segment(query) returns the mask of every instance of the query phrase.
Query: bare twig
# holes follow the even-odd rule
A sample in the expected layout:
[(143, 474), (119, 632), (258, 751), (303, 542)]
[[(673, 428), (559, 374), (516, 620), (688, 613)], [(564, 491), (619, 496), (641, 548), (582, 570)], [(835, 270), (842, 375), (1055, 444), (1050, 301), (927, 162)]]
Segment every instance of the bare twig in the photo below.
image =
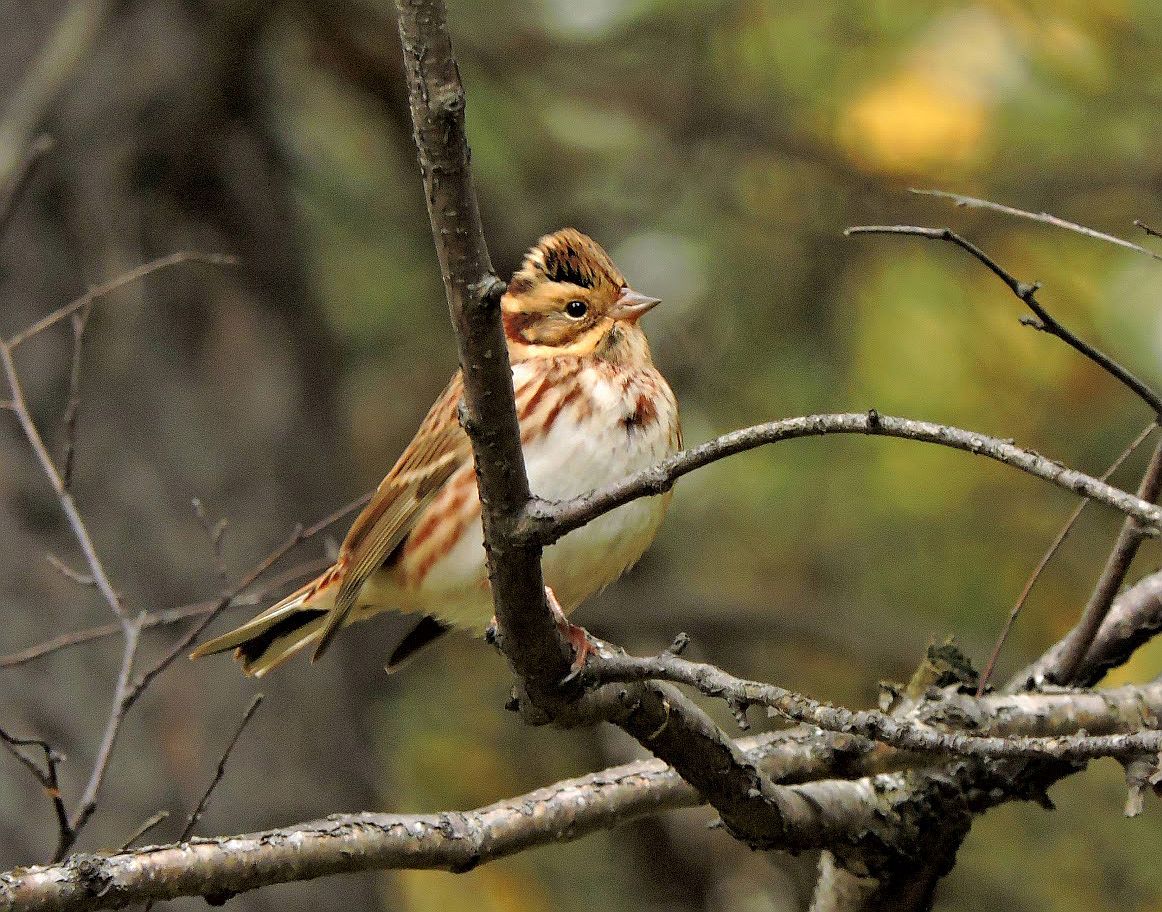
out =
[[(0, 669), (17, 667), (60, 651), (104, 639), (122, 633), (122, 627), (118, 622), (96, 626), (61, 635), (19, 651), (0, 657)], [(268, 583), (231, 599), (227, 610), (242, 607), (251, 607), (267, 599), (271, 594), (289, 583), (296, 582), (307, 576), (316, 574), (332, 563), (328, 558), (320, 558), (300, 563), (273, 577)], [(217, 599), (212, 599), (148, 613), (142, 626), (143, 631), (162, 626), (166, 626), (210, 613), (217, 606)], [(66, 568), (69, 573), (76, 573), (70, 568)], [(83, 582), (83, 577), (76, 582)]]
[[(0, 669), (16, 667), (59, 651), (115, 635), (122, 631), (121, 624), (106, 624), (62, 635), (0, 658)], [(227, 608), (252, 606), (261, 602), (272, 592), (291, 582), (324, 569), (330, 562), (324, 558), (299, 564), (276, 576), (265, 585), (250, 593), (231, 595)], [(218, 610), (220, 599), (212, 599), (147, 614), (142, 625), (143, 630), (180, 622), (190, 618), (208, 615)], [(366, 505), (371, 495), (367, 494), (333, 512), (309, 527), (293, 533), (296, 545), (312, 538), (347, 516)], [(255, 566), (242, 580), (255, 581), (264, 574), (288, 552), (285, 542)], [(250, 589), (249, 584), (241, 589)]]
[[(986, 690), (997, 661), (1010, 632), (1031, 591), (1046, 567), (1070, 533), (1086, 507), (1090, 502), (1090, 498), (1083, 498), (1076, 507), (1044, 554), (1027, 580), (1018, 598), (1014, 604), (1003, 626), (981, 676), (976, 692), (978, 697), (983, 695)], [(1099, 478), (1100, 481), (1107, 481), (1125, 461), (1158, 426), (1156, 422), (1151, 422), (1139, 434), (1121, 453)]]
[(30, 61), (22, 76), (7, 88), (0, 129), (0, 180), (17, 166), (17, 160), (80, 65), (93, 48), (110, 16), (120, 6), (112, 0), (72, 0), (61, 7), (61, 11), (34, 58)]
[(1033, 212), (970, 196), (934, 189), (909, 188), (909, 192), (916, 194), (942, 198), (949, 200), (958, 207), (984, 209), (1057, 227), (1097, 240), (1112, 244), (1150, 257), (1157, 260), (1162, 260), (1162, 255), (1132, 242), (1061, 218), (1046, 212)]
[[(71, 582), (84, 588), (95, 588), (96, 584), (95, 579), (91, 573), (84, 573), (72, 568), (54, 554), (50, 552), (45, 555), (47, 561), (54, 569)], [(120, 631), (120, 624), (113, 625), (114, 632)]]
[(77, 540), (98, 589), (112, 610), (123, 623), (128, 623), (120, 598), (108, 577), (74, 501), (55, 465), (28, 410), (23, 391), (12, 357), (10, 344), (0, 341), (0, 365), (6, 378), (10, 393), (13, 411), (31, 448), (44, 474), (49, 481)]
[(62, 422), (64, 430), (64, 441), (62, 450), (61, 467), (62, 481), (65, 489), (69, 491), (71, 484), (75, 452), (77, 425), (80, 407), (80, 385), (83, 348), (83, 340), (92, 306), (91, 302), (72, 315), (73, 347), (70, 370), (68, 399)]
[[(63, 858), (96, 810), (98, 797), (126, 714), (143, 687), (132, 684), (134, 665), (145, 613), (131, 620), (111, 582), (69, 489), (73, 457), (76, 414), (79, 403), (79, 384), (82, 336), (93, 301), (160, 268), (195, 259), (222, 264), (230, 259), (211, 255), (179, 253), (153, 261), (93, 289), (89, 293), (0, 344), (0, 363), (10, 394), (9, 410), (15, 414), (25, 438), (50, 485), (80, 547), (94, 584), (114, 613), (124, 636), (122, 658), (108, 716), (89, 777), (73, 811), (62, 828), (55, 858)], [(65, 419), (66, 437), (63, 470), (55, 464), (29, 411), (13, 357), (13, 348), (65, 317), (73, 319), (74, 346), (70, 380), (70, 397)]]
[[(41, 739), (31, 738), (17, 738), (0, 729), (0, 739), (11, 754), (25, 766), (42, 787), (52, 803), (58, 827), (58, 848), (56, 857), (63, 857), (62, 847), (73, 839), (73, 831), (63, 800), (59, 784), (58, 769), (62, 757), (49, 743)], [(22, 747), (37, 747), (44, 753), (45, 766), (43, 770), (20, 749)]]
[(223, 591), (228, 587), (229, 572), (224, 555), (224, 535), (229, 522), (225, 518), (221, 518), (216, 522), (209, 517), (202, 502), (199, 498), (195, 497), (191, 499), (194, 512), (206, 533), (211, 545), (219, 578)]
[(1149, 236), (1157, 238), (1162, 238), (1162, 232), (1155, 228), (1154, 228), (1140, 220), (1134, 220), (1133, 224), (1144, 232)]
[(1148, 385), (1108, 355), (1078, 337), (1056, 320), (1036, 299), (1039, 283), (1029, 284), (1018, 280), (978, 247), (948, 228), (933, 228), (905, 225), (872, 225), (847, 228), (845, 234), (849, 236), (870, 234), (889, 235), (904, 235), (949, 242), (961, 248), (984, 265), (1007, 285), (1010, 289), (1035, 315), (1036, 319), (1022, 320), (1026, 325), (1055, 336), (1096, 364), (1128, 388), (1149, 405), (1155, 415), (1162, 416), (1162, 398)]
[[(1162, 572), (1157, 572), (1144, 578), (1118, 596), (1074, 676), (1077, 682), (1089, 687), (1097, 683), (1110, 670), (1126, 663), (1137, 649), (1152, 639), (1162, 628)], [(1024, 691), (1042, 685), (1052, 669), (1058, 668), (1065, 643), (1063, 639), (1050, 648), (1034, 664), (1023, 670), (1006, 684), (1006, 692)]]
[(236, 744), (264, 699), (264, 695), (260, 693), (254, 696), (244, 713), (231, 738), (227, 744), (218, 762), (214, 775), (196, 806), (191, 812), (177, 842), (184, 842), (189, 838), (205, 810), (214, 791), (224, 776), (227, 762)]
[(316, 535), (337, 521), (365, 504), (371, 495), (365, 495), (355, 501), (340, 508), (309, 527), (297, 526), (286, 541), (269, 554), (242, 577), (230, 591), (223, 593), (199, 623), (189, 630), (163, 657), (159, 662), (143, 674), (134, 685), (127, 697), (129, 704), (134, 703), (152, 681), (180, 656), (188, 651), (206, 629), (231, 603), (233, 599), (251, 586), (273, 566), (301, 543)]
[(142, 838), (147, 833), (169, 818), (171, 812), (163, 809), (145, 820), (121, 846), (120, 851), (125, 852), (129, 850), (135, 842)]
[(132, 690), (131, 679), (144, 615), (143, 611), (138, 617), (126, 623), (121, 664), (109, 714), (93, 766), (84, 789), (70, 817), (71, 834), (69, 839), (59, 847), (54, 860), (62, 859), (96, 810), (99, 793), (104, 781), (116, 742), (131, 704), (128, 699)]
[[(1117, 539), (1079, 621), (1066, 637), (1057, 667), (1049, 671), (1048, 680), (1062, 684), (1071, 683), (1127, 575), (1131, 564), (1143, 539), (1141, 528), (1136, 521), (1127, 519), (1123, 524)], [(1140, 499), (1155, 502), (1162, 488), (1162, 442), (1158, 443), (1137, 492)]]
[(218, 266), (238, 266), (238, 258), (229, 255), (191, 251), (179, 251), (155, 259), (134, 268), (106, 282), (92, 288), (88, 292), (11, 336), (6, 342), (8, 349), (13, 351), (28, 340), (64, 319), (92, 305), (95, 301), (160, 270), (187, 263), (200, 263)]
[(55, 142), (50, 136), (42, 134), (32, 142), (0, 192), (0, 239), (4, 236), (22, 194), (37, 166), (46, 154), (53, 149)]
[(959, 428), (874, 413), (847, 413), (816, 415), (786, 419), (735, 431), (681, 452), (656, 465), (596, 491), (564, 502), (535, 502), (514, 534), (548, 546), (569, 532), (636, 498), (663, 493), (671, 488), (678, 478), (706, 465), (729, 456), (788, 439), (835, 434), (860, 434), (908, 439), (945, 446), (993, 459), (1068, 490), (1112, 507), (1155, 528), (1162, 528), (1162, 509), (1150, 503), (1036, 453), (1003, 440)]

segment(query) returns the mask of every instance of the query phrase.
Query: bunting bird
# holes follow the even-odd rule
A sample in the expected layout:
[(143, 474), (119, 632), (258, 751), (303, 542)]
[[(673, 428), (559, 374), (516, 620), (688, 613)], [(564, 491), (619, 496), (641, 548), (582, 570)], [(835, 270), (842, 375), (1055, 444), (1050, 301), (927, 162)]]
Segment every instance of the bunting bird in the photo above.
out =
[[(604, 250), (588, 236), (569, 228), (542, 237), (528, 252), (501, 300), (525, 463), (532, 493), (549, 501), (575, 497), (654, 464), (677, 451), (682, 443), (676, 402), (669, 385), (652, 363), (649, 345), (637, 321), (660, 301), (633, 291)], [(458, 371), (346, 536), (333, 567), (237, 629), (199, 646), (192, 658), (233, 650), (246, 673), (259, 677), (309, 645), (317, 659), (342, 627), (390, 609), (422, 617), (389, 658), (389, 671), (452, 627), (483, 634), (493, 615), (482, 537), (481, 513), (470, 443), (457, 418), (464, 384)], [(583, 629), (565, 621), (565, 615), (620, 576), (638, 560), (657, 534), (671, 495), (667, 493), (630, 502), (573, 531), (545, 550), (542, 560), (547, 598), (582, 663), (589, 641)]]

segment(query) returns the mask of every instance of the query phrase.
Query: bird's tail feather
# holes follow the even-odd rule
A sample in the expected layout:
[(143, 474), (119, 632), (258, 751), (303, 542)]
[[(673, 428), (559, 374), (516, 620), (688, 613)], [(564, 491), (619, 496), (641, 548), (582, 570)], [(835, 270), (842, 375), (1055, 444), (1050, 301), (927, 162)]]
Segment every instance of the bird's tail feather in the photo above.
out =
[(199, 658), (233, 649), (236, 659), (240, 661), (246, 674), (260, 677), (321, 637), (328, 615), (332, 611), (338, 586), (337, 568), (333, 567), (322, 575), (280, 601), (238, 628), (201, 645), (191, 654), (191, 658)]

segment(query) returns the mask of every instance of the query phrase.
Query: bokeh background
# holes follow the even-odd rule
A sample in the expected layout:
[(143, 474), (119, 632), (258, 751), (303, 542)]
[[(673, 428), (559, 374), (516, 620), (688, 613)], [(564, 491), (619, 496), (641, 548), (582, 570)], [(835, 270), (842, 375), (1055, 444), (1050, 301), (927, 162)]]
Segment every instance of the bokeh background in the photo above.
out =
[[(1154, 381), (1162, 348), (1159, 263), (1073, 235), (906, 194), (916, 184), (973, 193), (1127, 234), (1135, 217), (1162, 222), (1162, 7), (1153, 0), (694, 0), (451, 0), (479, 192), (494, 261), (506, 276), (538, 234), (569, 223), (597, 236), (638, 288), (666, 299), (647, 324), (657, 360), (679, 394), (688, 442), (779, 416), (872, 408), (1008, 436), (1084, 470), (1100, 472), (1149, 417), (1141, 404), (1056, 341), (1018, 326), (1019, 302), (981, 267), (948, 246), (897, 238), (843, 239), (847, 224), (897, 222), (957, 226), (1024, 279), (1045, 281), (1042, 299), (1062, 320)], [(57, 138), (0, 244), (0, 332), (10, 333), (95, 283), (153, 256), (188, 248), (239, 254), (240, 269), (174, 268), (100, 303), (86, 341), (76, 491), (113, 577), (133, 609), (173, 607), (217, 592), (212, 554), (189, 498), (229, 519), (225, 553), (237, 575), (306, 522), (370, 489), (389, 468), (455, 363), (413, 150), (394, 25), (387, 0), (73, 0), (8, 0), (0, 5), (0, 171), (43, 129)], [(699, 658), (852, 706), (874, 702), (878, 679), (905, 680), (931, 640), (954, 633), (979, 666), (1031, 567), (1074, 504), (1065, 493), (980, 458), (904, 442), (842, 438), (791, 442), (723, 462), (681, 482), (664, 532), (638, 569), (579, 613), (596, 633), (647, 652), (688, 630)], [(511, 680), (501, 658), (480, 643), (454, 637), (390, 680), (381, 669), (396, 630), (387, 620), (341, 642), (317, 668), (298, 660), (261, 684), (269, 699), (238, 748), (199, 832), (239, 832), (355, 809), (429, 810), (475, 806), (636, 755), (615, 731), (534, 731), (501, 709)], [(369, 874), (267, 889), (231, 901), (237, 910), (784, 910), (801, 908), (812, 859), (771, 861), (704, 827), (706, 813), (677, 812), (454, 876), (438, 873)], [(1162, 908), (1162, 808), (1125, 821), (1119, 768), (1108, 761), (1054, 789), (1058, 811), (1008, 805), (979, 820), (938, 897), (942, 909), (1115, 910)], [(132, 713), (84, 848), (114, 847), (160, 807), (174, 812), (155, 838), (175, 837), (256, 685), (223, 659), (174, 666)], [(78, 561), (51, 494), (10, 421), (0, 434), (0, 652), (107, 620), (108, 608), (47, 565), (45, 551)], [(49, 738), (68, 754), (64, 788), (74, 798), (92, 759), (120, 651), (112, 639), (0, 673), (0, 723)], [(1096, 576), (1119, 519), (1094, 507), (1040, 582), (1000, 664), (1003, 678), (1068, 629)], [(23, 769), (0, 761), (0, 866), (44, 860), (55, 838), (50, 807)], [(59, 443), (71, 339), (65, 327), (20, 350), (20, 367), (46, 436)], [(1143, 679), (1160, 671), (1162, 649), (1146, 648), (1116, 679)], [(1147, 543), (1133, 576), (1157, 567), (1161, 546)], [(146, 659), (175, 637), (173, 628), (147, 635)], [(314, 540), (297, 557), (315, 559), (327, 545)], [(1143, 453), (1117, 479), (1132, 486)]]

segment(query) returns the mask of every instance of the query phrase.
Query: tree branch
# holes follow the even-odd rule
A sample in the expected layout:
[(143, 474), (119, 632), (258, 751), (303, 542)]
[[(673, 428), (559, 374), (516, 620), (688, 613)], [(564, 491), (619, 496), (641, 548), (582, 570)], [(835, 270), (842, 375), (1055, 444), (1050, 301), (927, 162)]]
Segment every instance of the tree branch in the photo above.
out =
[[(618, 766), (472, 811), (418, 815), (364, 814), (344, 815), (275, 830), (102, 855), (79, 855), (61, 864), (21, 869), (0, 875), (0, 908), (8, 912), (79, 912), (198, 894), (220, 903), (238, 892), (272, 884), (369, 869), (437, 869), (461, 871), (537, 846), (569, 841), (645, 814), (702, 804), (705, 800), (672, 769), (656, 759)], [(901, 774), (875, 773), (896, 768), (908, 755), (872, 750), (858, 737), (795, 730), (745, 739), (735, 745), (743, 757), (773, 781), (803, 783), (782, 788), (810, 810), (800, 828), (788, 833), (787, 847), (828, 846), (841, 850), (868, 836), (881, 842), (910, 812), (911, 795), (921, 786)], [(1162, 709), (1162, 684), (1143, 688), (1126, 687), (1100, 693), (1023, 694), (1009, 697), (948, 697), (940, 710), (946, 724), (965, 724), (989, 735), (1006, 736), (1021, 733), (1066, 737), (1082, 728), (1092, 732), (1131, 731), (1141, 727), (1146, 716)], [(985, 784), (968, 798), (980, 808), (1029, 795)], [(854, 780), (803, 781), (835, 774), (862, 777)]]
[(845, 413), (808, 416), (786, 419), (735, 431), (675, 455), (657, 465), (594, 492), (563, 502), (535, 501), (514, 534), (546, 546), (593, 519), (636, 498), (662, 493), (670, 489), (678, 478), (715, 461), (762, 446), (789, 439), (836, 434), (860, 434), (900, 438), (941, 445), (990, 458), (1013, 467), (1065, 489), (1111, 506), (1155, 529), (1162, 528), (1162, 508), (1012, 443), (964, 429), (879, 414), (874, 411), (866, 413)]
[[(1120, 595), (1113, 603), (1078, 669), (1073, 675), (1079, 686), (1093, 686), (1109, 671), (1125, 663), (1135, 651), (1162, 630), (1162, 571), (1144, 578)], [(1067, 640), (1063, 639), (1051, 647), (1034, 663), (1017, 674), (1006, 686), (1006, 692), (1016, 692), (1042, 686), (1053, 670), (1058, 667)]]
[(992, 211), (1049, 225), (1076, 233), (1086, 237), (1115, 245), (1150, 257), (1156, 260), (1162, 260), (1162, 255), (1132, 242), (1061, 218), (1045, 211), (1033, 212), (974, 197), (936, 189), (909, 188), (909, 192), (919, 195), (935, 197), (949, 200), (958, 208), (982, 209)]
[(538, 540), (514, 534), (531, 503), (499, 306), (504, 286), (493, 273), (483, 237), (471, 174), (464, 124), (465, 96), (452, 50), (443, 0), (396, 0), (416, 143), (430, 219), (457, 341), (465, 391), (461, 414), (474, 454), (492, 593), (505, 654), (522, 681), (525, 694), (544, 720), (562, 721), (564, 717), (614, 720), (658, 756), (670, 762), (712, 802), (729, 828), (755, 845), (764, 845), (786, 833), (785, 813), (815, 816), (816, 810), (780, 792), (747, 764), (708, 717), (674, 691), (653, 685), (619, 689), (588, 700), (584, 713), (571, 706), (580, 689), (563, 690), (558, 686), (569, 670), (571, 656), (545, 599)]
[[(1055, 667), (1046, 670), (1046, 680), (1060, 684), (1071, 683), (1122, 585), (1143, 539), (1141, 526), (1134, 520), (1126, 519), (1094, 589), (1077, 624), (1065, 637)], [(1139, 498), (1151, 502), (1156, 501), (1162, 488), (1162, 440), (1156, 447), (1142, 479), (1137, 493)]]
[[(1087, 505), (1091, 502), (1089, 498), (1083, 498), (1078, 504), (1047, 549), (1028, 578), (1004, 623), (980, 678), (976, 695), (981, 696), (986, 692), (991, 676), (1007, 638), (1019, 614), (1038, 580), (1050, 561), (1069, 535)], [(1122, 452), (1098, 479), (1103, 482), (1108, 480), (1134, 451), (1159, 425), (1152, 420)]]
[(1010, 289), (1035, 315), (1036, 320), (1023, 320), (1027, 325), (1057, 337), (1108, 373), (1132, 391), (1150, 407), (1156, 416), (1162, 417), (1162, 397), (1147, 384), (1105, 353), (1081, 339), (1056, 320), (1036, 299), (1039, 283), (1028, 284), (1017, 279), (979, 248), (947, 227), (938, 229), (905, 225), (850, 226), (844, 233), (848, 236), (870, 234), (908, 235), (934, 240), (947, 241), (961, 248), (984, 265), (1007, 285)]
[[(932, 724), (948, 718), (958, 725), (979, 729), (999, 720), (1002, 729), (1018, 698), (1010, 696), (970, 699), (948, 694), (940, 701), (925, 701), (921, 719), (907, 721), (876, 710), (855, 711), (822, 703), (776, 685), (738, 679), (712, 665), (692, 662), (668, 653), (647, 659), (602, 651), (587, 666), (584, 674), (597, 682), (663, 680), (690, 686), (707, 696), (725, 700), (739, 713), (752, 705), (762, 706), (791, 721), (872, 739), (900, 750), (986, 759), (1015, 759), (1038, 758), (1082, 762), (1102, 757), (1128, 758), (1162, 751), (1162, 731), (1145, 731), (1141, 708), (1162, 710), (1162, 684), (1097, 693), (1071, 692), (1038, 695), (1036, 703), (1044, 715), (1037, 721), (1042, 730), (1065, 730), (1073, 733), (1027, 737), (1010, 734), (989, 736), (939, 731)], [(1136, 721), (1131, 729), (1109, 734), (1095, 734), (1095, 728), (1122, 699), (1131, 701), (1118, 712), (1128, 712)]]
[(557, 682), (567, 673), (570, 659), (545, 599), (537, 544), (512, 540), (510, 529), (530, 499), (499, 305), (506, 286), (494, 274), (484, 238), (469, 161), (470, 155), (464, 125), (465, 97), (441, 0), (396, 0), (397, 16), (407, 78), (414, 134), (430, 219), (464, 379), (462, 422), (470, 438), (475, 459), (489, 572), (499, 625), (507, 635), (506, 655), (519, 675), (529, 681)]

